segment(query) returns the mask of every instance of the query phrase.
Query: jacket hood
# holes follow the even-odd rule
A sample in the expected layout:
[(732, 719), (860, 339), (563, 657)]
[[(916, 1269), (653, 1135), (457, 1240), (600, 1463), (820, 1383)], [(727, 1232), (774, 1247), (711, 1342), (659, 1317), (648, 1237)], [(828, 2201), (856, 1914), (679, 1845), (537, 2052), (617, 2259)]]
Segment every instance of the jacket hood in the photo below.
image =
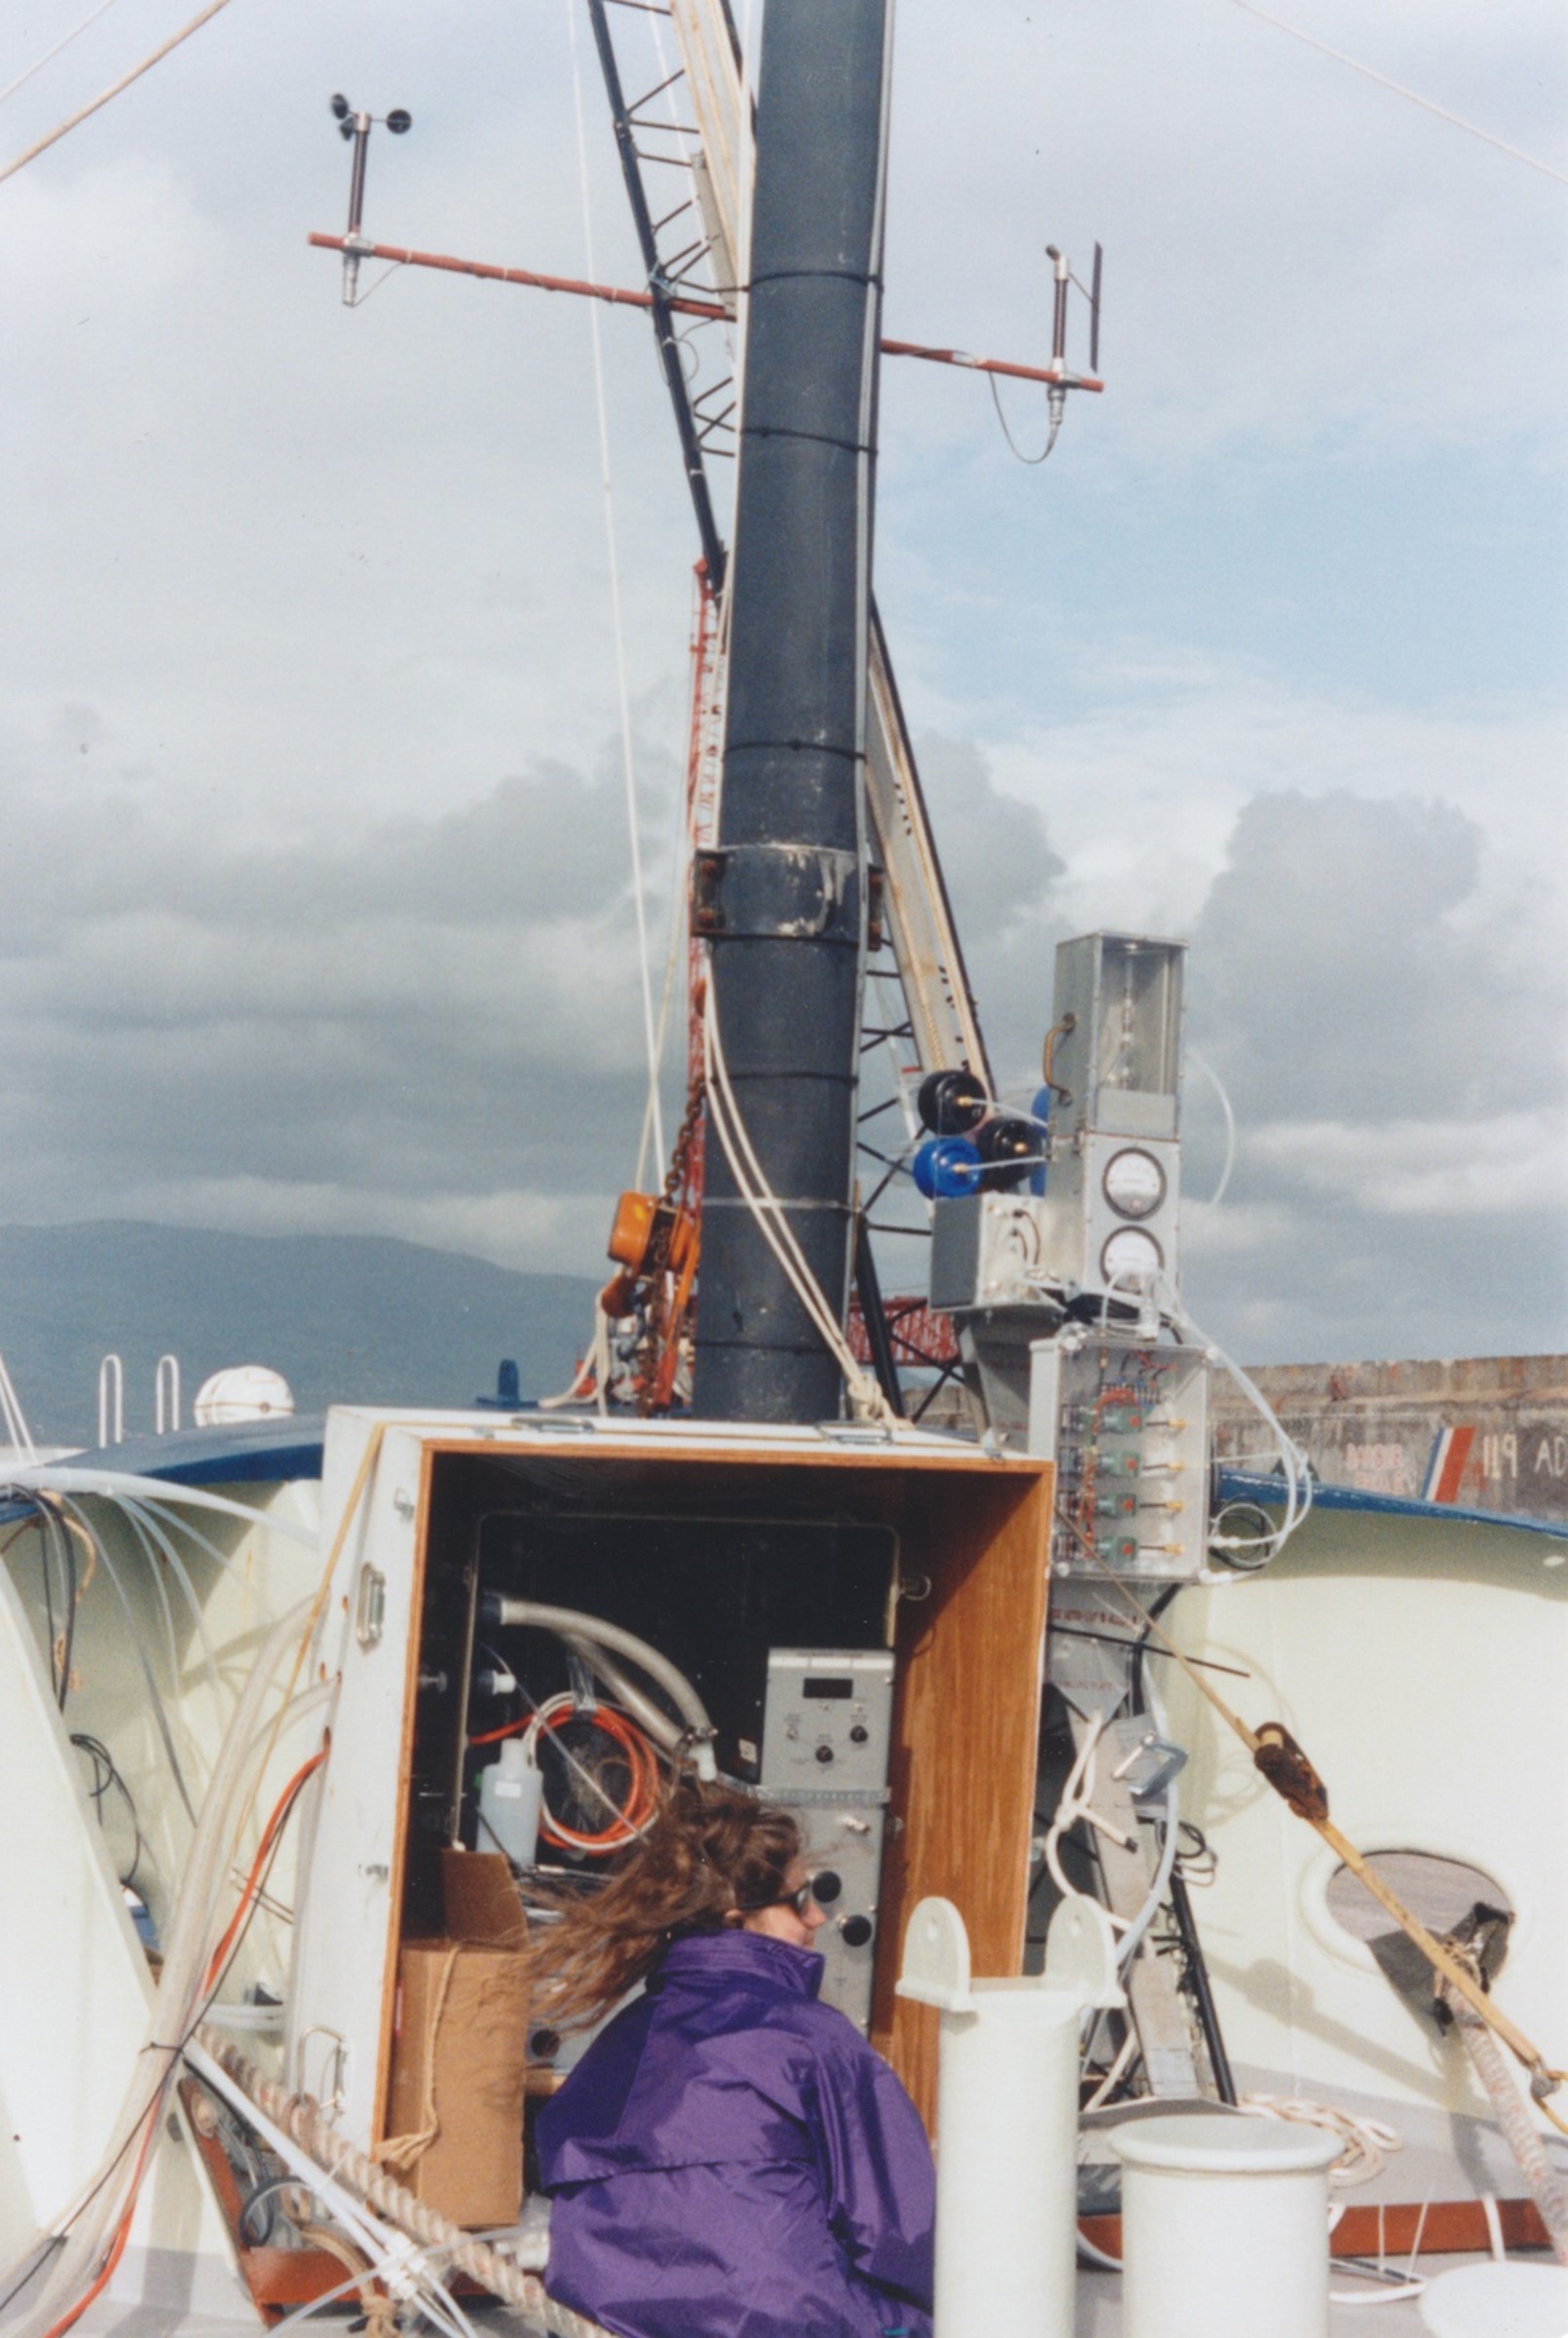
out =
[(651, 1994), (669, 1986), (726, 1986), (752, 1981), (813, 1999), (818, 1996), (826, 1965), (821, 1954), (765, 1935), (728, 1928), (709, 1933), (690, 1935), (672, 1942), (646, 1985)]

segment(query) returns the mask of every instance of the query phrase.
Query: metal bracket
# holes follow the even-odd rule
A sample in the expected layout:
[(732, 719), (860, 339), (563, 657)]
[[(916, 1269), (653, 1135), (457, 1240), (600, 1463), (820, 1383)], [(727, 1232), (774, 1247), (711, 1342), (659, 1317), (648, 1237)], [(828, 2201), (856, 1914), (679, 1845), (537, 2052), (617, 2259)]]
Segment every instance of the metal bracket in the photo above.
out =
[(705, 848), (692, 856), (691, 920), (693, 932), (709, 939), (796, 939), (840, 942), (857, 948), (861, 938), (861, 886), (857, 856), (853, 851), (803, 844), (766, 843)]

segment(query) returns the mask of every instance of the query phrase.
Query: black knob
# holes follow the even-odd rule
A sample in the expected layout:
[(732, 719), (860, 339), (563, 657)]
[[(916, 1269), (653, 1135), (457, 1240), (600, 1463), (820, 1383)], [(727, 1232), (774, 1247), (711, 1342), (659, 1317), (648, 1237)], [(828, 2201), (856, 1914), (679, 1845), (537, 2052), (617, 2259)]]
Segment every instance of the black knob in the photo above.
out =
[(832, 1763), (835, 1759), (835, 1751), (831, 1744), (821, 1743), (815, 1750), (815, 1758), (820, 1764), (827, 1765)]
[(1003, 1115), (988, 1120), (973, 1138), (984, 1162), (988, 1164), (981, 1183), (988, 1191), (1015, 1190), (1024, 1184), (1031, 1167), (1038, 1164), (1041, 1154), (1041, 1133), (1031, 1121)]
[(869, 1730), (864, 1724), (856, 1723), (849, 1731), (850, 1742), (858, 1746), (865, 1745), (869, 1740)]
[(925, 1076), (918, 1091), (917, 1110), (923, 1125), (937, 1135), (947, 1136), (966, 1133), (984, 1119), (990, 1104), (984, 1085), (967, 1069), (935, 1072)]
[(843, 1886), (840, 1877), (835, 1870), (823, 1869), (812, 1877), (812, 1894), (818, 1904), (825, 1906), (833, 1904), (840, 1895)]
[(859, 1948), (869, 1942), (873, 1936), (874, 1927), (870, 1918), (862, 1914), (856, 1914), (840, 1920), (840, 1930), (845, 1944), (852, 1948)]
[(560, 2049), (561, 2041), (560, 2034), (552, 2028), (542, 2025), (533, 2029), (528, 2038), (528, 2052), (531, 2058), (540, 2062), (551, 2062)]

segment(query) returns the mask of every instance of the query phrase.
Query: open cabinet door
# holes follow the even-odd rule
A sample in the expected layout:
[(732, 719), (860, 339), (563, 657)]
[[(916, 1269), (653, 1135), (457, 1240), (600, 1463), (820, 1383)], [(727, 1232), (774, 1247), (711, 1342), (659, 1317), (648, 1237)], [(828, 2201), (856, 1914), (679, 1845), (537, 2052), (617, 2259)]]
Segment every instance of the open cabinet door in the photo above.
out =
[(907, 1916), (918, 1899), (936, 1894), (952, 1900), (965, 1918), (977, 1976), (1006, 1977), (1023, 1969), (1046, 1618), (1053, 1473), (1048, 1465), (1015, 1466), (994, 1472), (933, 1473), (912, 1480), (904, 1542), (906, 1580), (922, 1574), (931, 1585), (927, 1597), (900, 1602), (897, 1647), (900, 1680), (891, 1800), (903, 1819), (884, 1867), (882, 1930), (886, 1949), (879, 1974), (873, 2036), (893, 2062), (930, 2127), (936, 2110), (937, 2016), (892, 1995)]

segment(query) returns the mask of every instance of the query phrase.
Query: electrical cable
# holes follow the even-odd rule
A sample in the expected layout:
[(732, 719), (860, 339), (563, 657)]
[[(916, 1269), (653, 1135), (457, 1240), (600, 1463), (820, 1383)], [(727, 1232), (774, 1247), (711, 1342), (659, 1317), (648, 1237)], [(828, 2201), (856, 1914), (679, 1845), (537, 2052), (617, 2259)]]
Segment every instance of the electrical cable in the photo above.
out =
[[(1252, 1538), (1218, 1537), (1211, 1533), (1211, 1546), (1226, 1559), (1233, 1572), (1226, 1574), (1206, 1568), (1199, 1579), (1210, 1585), (1222, 1584), (1274, 1560), (1310, 1513), (1314, 1493), (1307, 1457), (1288, 1435), (1271, 1404), (1249, 1375), (1197, 1323), (1174, 1292), (1169, 1292), (1169, 1319), (1181, 1325), (1203, 1348), (1207, 1356), (1224, 1370), (1272, 1433), (1284, 1477), (1285, 1510), (1281, 1525), (1264, 1536)], [(1250, 1549), (1260, 1549), (1264, 1557), (1251, 1563), (1232, 1555)]]
[(228, 0), (208, 0), (208, 4), (190, 21), (124, 76), (0, 170), (0, 181), (10, 178), (116, 97), (201, 28), (228, 5)]
[[(93, 1547), (117, 1595), (128, 1625), (128, 1635), (150, 1696), (153, 1716), (179, 1798), (194, 1828), (198, 1816), (175, 1746), (168, 1709), (144, 1648), (138, 1619), (107, 1547), (99, 1538), (93, 1534)], [(173, 1654), (172, 1619), (160, 1582), (156, 1585), (164, 1604), (164, 1613), (169, 1640), (173, 1675), (177, 1678), (177, 1655)], [(66, 1507), (74, 1514), (74, 1505), (67, 1503)], [(84, 1521), (84, 1530), (93, 1533)]]
[(1219, 1101), (1226, 1132), (1225, 1151), (1221, 1172), (1213, 1192), (1206, 1200), (1195, 1205), (1207, 1214), (1217, 1210), (1227, 1190), (1235, 1164), (1238, 1135), (1236, 1118), (1229, 1095), (1218, 1075), (1207, 1059), (1189, 1045), (1186, 1051), (1187, 1060), (1209, 1079)]
[(1061, 431), (1063, 418), (1060, 412), (1051, 415), (1046, 444), (1038, 455), (1026, 455), (1018, 445), (1009, 427), (1001, 401), (995, 373), (988, 371), (987, 378), (998, 421), (1008, 447), (1018, 461), (1027, 466), (1038, 466), (1046, 460), (1053, 450)]
[[(88, 1754), (93, 1764), (93, 1783), (89, 1791), (96, 1806), (100, 1830), (104, 1825), (102, 1801), (111, 1785), (117, 1787), (126, 1806), (134, 1834), (133, 1854), (130, 1869), (120, 1880), (125, 1889), (133, 1889), (145, 1844), (133, 1796), (107, 1749), (98, 1738), (87, 1732), (72, 1732), (69, 1743)], [(100, 1783), (98, 1773), (101, 1763), (104, 1773)]]
[[(625, 1803), (617, 1804), (596, 1778), (591, 1783), (613, 1815), (609, 1826), (594, 1834), (569, 1827), (541, 1799), (541, 1831), (552, 1844), (597, 1857), (606, 1856), (641, 1838), (658, 1808), (658, 1773), (653, 1752), (645, 1735), (629, 1717), (608, 1703), (597, 1702), (590, 1712), (582, 1712), (570, 1691), (545, 1700), (537, 1710), (523, 1742), (537, 1767), (543, 1741), (558, 1745), (558, 1731), (576, 1721), (592, 1725), (618, 1747), (627, 1758), (630, 1778)], [(583, 1764), (573, 1763), (591, 1779)]]
[(270, 1856), (298, 1795), (308, 1779), (320, 1768), (326, 1757), (324, 1750), (314, 1754), (296, 1769), (281, 1792), (264, 1829), (238, 1904), (228, 1926), (209, 1961), (203, 1987), (210, 1992), (243, 1933), (261, 1879), (264, 1865), (270, 1866)]

